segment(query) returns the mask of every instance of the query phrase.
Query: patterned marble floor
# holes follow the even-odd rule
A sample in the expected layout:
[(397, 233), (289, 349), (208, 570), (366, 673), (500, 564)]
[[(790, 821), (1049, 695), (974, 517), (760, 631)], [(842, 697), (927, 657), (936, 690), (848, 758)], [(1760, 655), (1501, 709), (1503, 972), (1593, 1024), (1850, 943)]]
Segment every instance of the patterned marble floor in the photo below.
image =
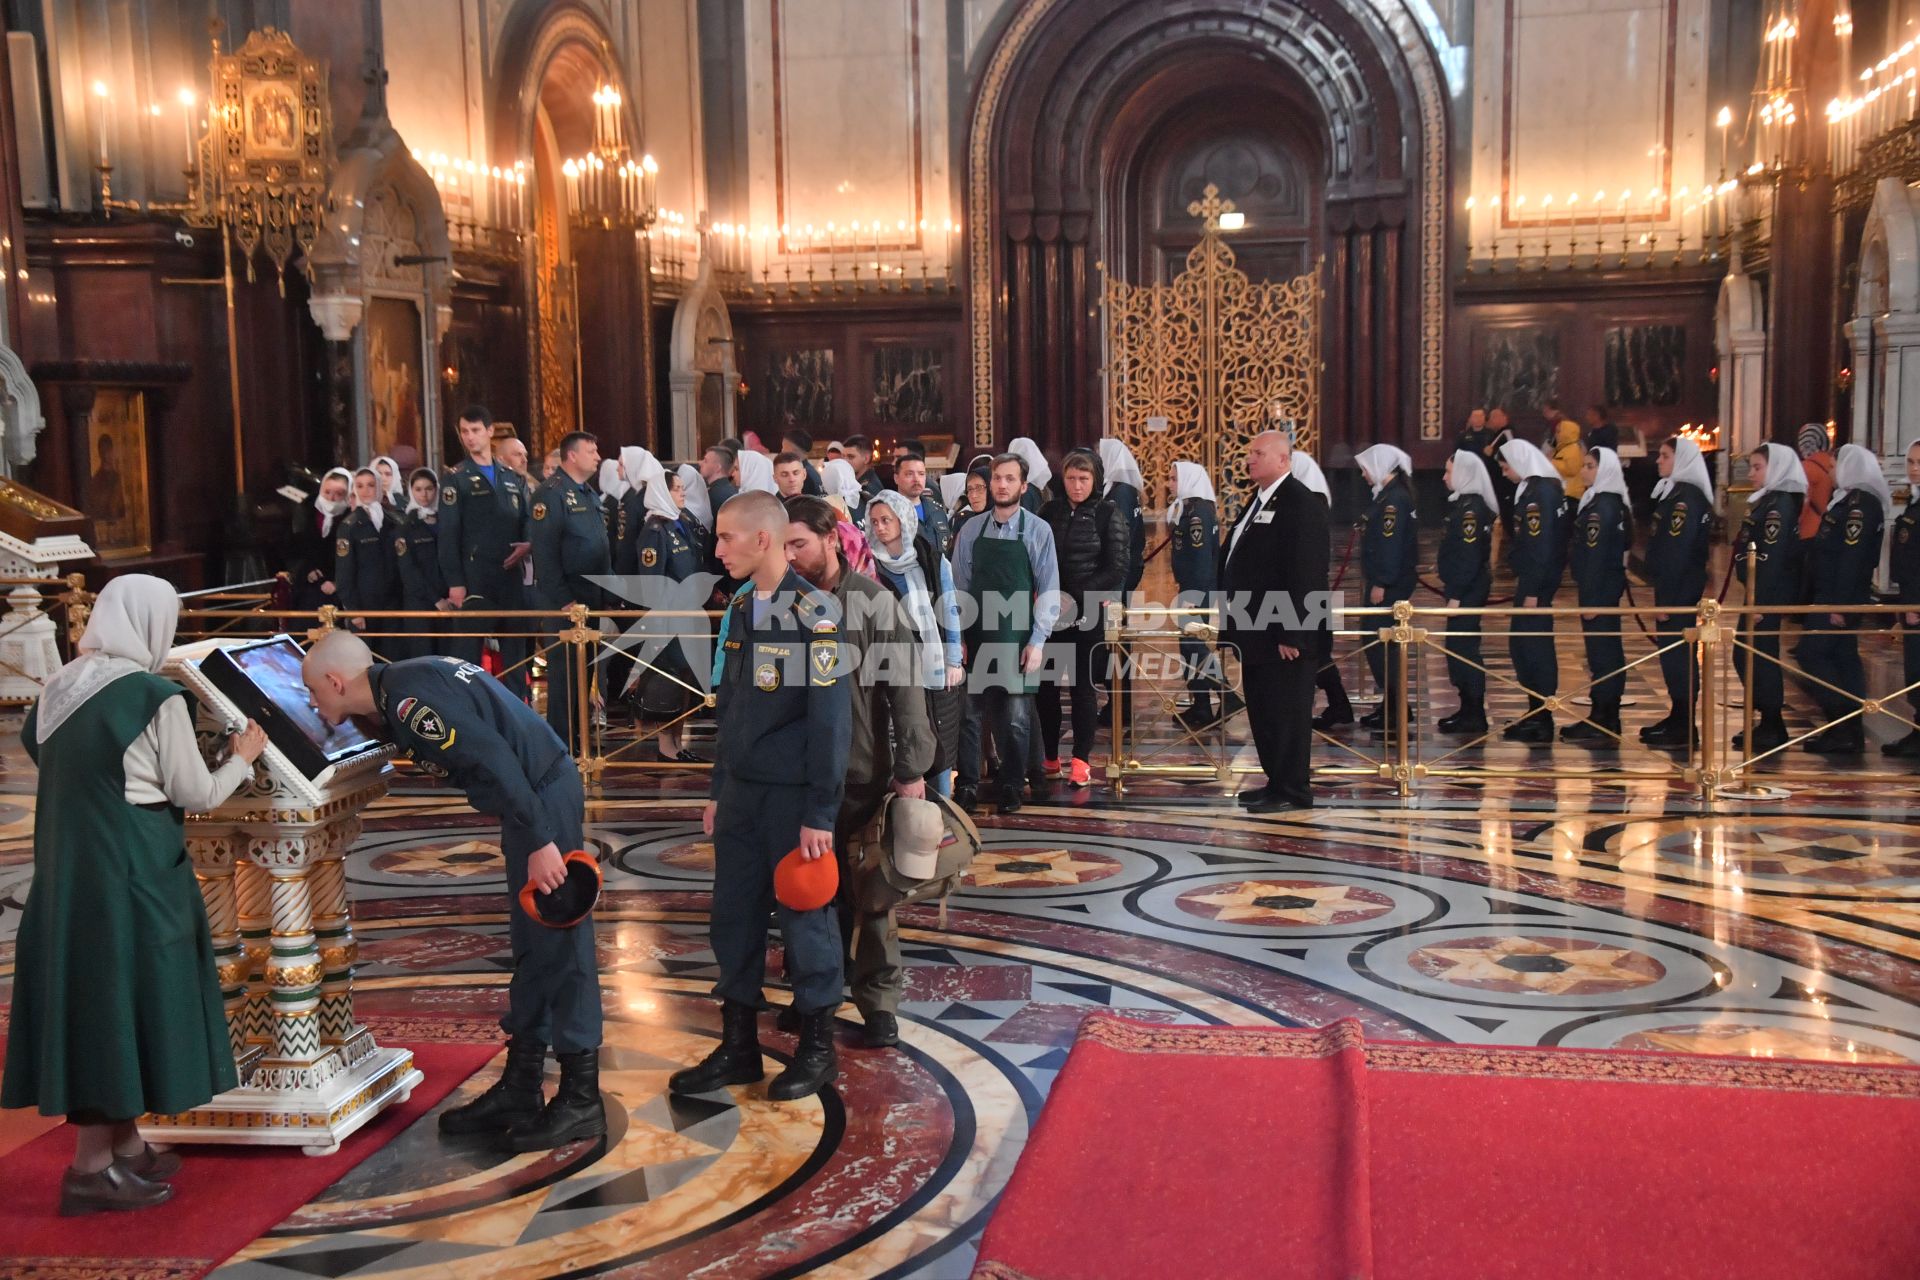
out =
[[(1096, 1008), (1172, 1023), (1310, 1025), (1352, 1015), (1378, 1037), (1920, 1062), (1920, 835), (1909, 825), (1920, 791), (1839, 783), (1770, 807), (1706, 816), (1666, 781), (1568, 791), (1517, 782), (1496, 792), (1433, 790), (1406, 807), (1377, 784), (1330, 784), (1322, 809), (1283, 821), (1245, 817), (1216, 784), (1144, 783), (1119, 799), (1100, 791), (983, 823), (988, 844), (943, 925), (930, 908), (905, 913), (910, 975), (900, 1051), (860, 1050), (852, 1011), (843, 1022), (842, 1078), (829, 1096), (780, 1108), (749, 1087), (720, 1100), (671, 1100), (664, 1081), (718, 1035), (705, 923), (712, 850), (699, 835), (692, 778), (660, 778), (658, 786), (594, 803), (589, 832), (609, 871), (599, 930), (608, 1031), (602, 1078), (614, 1127), (606, 1143), (511, 1159), (439, 1136), (429, 1116), (222, 1269), (225, 1278), (489, 1275), (960, 1277), (1083, 1016)], [(508, 972), (496, 833), (440, 793), (405, 780), (371, 814), (349, 864), (361, 949), (359, 1009), (384, 1039), (490, 1039)], [(31, 773), (11, 749), (0, 826), (0, 974), (11, 977), (11, 939), (30, 874)], [(793, 1045), (768, 1027), (773, 1066)], [(486, 1086), (490, 1066), (450, 1101)]]

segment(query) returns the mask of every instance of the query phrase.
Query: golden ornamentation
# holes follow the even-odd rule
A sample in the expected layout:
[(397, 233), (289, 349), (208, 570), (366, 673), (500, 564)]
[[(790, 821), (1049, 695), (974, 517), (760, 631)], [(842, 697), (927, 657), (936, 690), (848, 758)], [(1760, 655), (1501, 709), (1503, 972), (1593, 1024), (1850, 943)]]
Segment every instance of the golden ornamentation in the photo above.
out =
[(63, 513), (59, 506), (35, 493), (4, 478), (0, 478), (0, 501), (23, 510), (32, 515), (42, 519), (59, 519)]
[(296, 966), (279, 966), (269, 965), (266, 971), (266, 980), (269, 986), (276, 989), (299, 989), (317, 985), (322, 977), (322, 966), (318, 961)]
[(321, 963), (326, 972), (340, 972), (349, 968), (357, 959), (358, 948), (356, 939), (343, 945), (324, 948), (321, 952)]
[[(1186, 269), (1167, 285), (1134, 286), (1108, 277), (1105, 288), (1108, 347), (1108, 434), (1128, 444), (1140, 464), (1148, 497), (1164, 493), (1175, 460), (1195, 461), (1212, 475), (1238, 477), (1250, 439), (1268, 428), (1270, 417), (1293, 421), (1295, 446), (1312, 453), (1317, 449), (1321, 288), (1318, 271), (1285, 282), (1251, 283), (1219, 233), (1219, 215), (1234, 210), (1211, 183), (1188, 211), (1203, 219), (1204, 235), (1188, 256)], [(1237, 513), (1237, 499), (1230, 491), (1223, 505), (1223, 520)], [(1165, 430), (1149, 429), (1151, 419), (1166, 419)]]
[(244, 957), (217, 965), (217, 981), (224, 990), (241, 987), (246, 983), (250, 969), (250, 962)]

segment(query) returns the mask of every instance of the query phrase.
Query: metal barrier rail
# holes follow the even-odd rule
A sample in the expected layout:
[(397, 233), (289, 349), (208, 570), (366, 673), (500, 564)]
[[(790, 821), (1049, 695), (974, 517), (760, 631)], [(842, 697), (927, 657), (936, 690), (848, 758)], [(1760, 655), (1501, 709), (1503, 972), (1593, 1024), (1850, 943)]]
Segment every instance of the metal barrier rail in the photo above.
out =
[[(1707, 599), (1690, 608), (1644, 606), (1603, 608), (1427, 607), (1408, 602), (1344, 609), (1334, 635), (1336, 664), (1379, 650), (1399, 651), (1384, 669), (1399, 678), (1385, 693), (1396, 704), (1376, 753), (1318, 729), (1315, 738), (1343, 754), (1315, 768), (1315, 777), (1376, 779), (1411, 797), (1425, 780), (1569, 779), (1620, 784), (1665, 780), (1693, 789), (1708, 807), (1722, 799), (1774, 799), (1785, 793), (1761, 783), (1847, 780), (1916, 783), (1916, 774), (1836, 766), (1815, 770), (1783, 767), (1784, 754), (1820, 735), (1870, 716), (1884, 716), (1910, 731), (1920, 730), (1920, 709), (1903, 716), (1891, 706), (1899, 698), (1920, 708), (1920, 682), (1907, 683), (1903, 673), (1890, 690), (1849, 690), (1801, 667), (1787, 637), (1810, 634), (1785, 627), (1782, 620), (1811, 615), (1840, 615), (1848, 625), (1827, 624), (1812, 634), (1848, 639), (1920, 637), (1920, 629), (1861, 625), (1866, 620), (1920, 612), (1900, 604), (1860, 605), (1836, 611), (1829, 605), (1725, 605)], [(1604, 680), (1625, 677), (1684, 645), (1691, 651), (1688, 704), (1694, 709), (1694, 731), (1684, 748), (1668, 751), (1596, 725), (1609, 742), (1582, 745), (1601, 753), (1624, 748), (1628, 756), (1615, 764), (1599, 753), (1590, 769), (1473, 763), (1462, 757), (1529, 713), (1501, 717), (1489, 709), (1487, 730), (1466, 740), (1433, 743), (1421, 718), (1410, 713), (1426, 680), (1426, 654), (1464, 662), (1482, 672), (1488, 685), (1541, 699), (1540, 714), (1589, 719), (1576, 701)], [(1590, 673), (1582, 659), (1558, 655), (1559, 686), (1550, 694), (1530, 689), (1508, 668), (1466, 658), (1448, 645), (1463, 636), (1503, 637), (1511, 632), (1487, 627), (1490, 620), (1546, 616), (1557, 620), (1618, 617), (1625, 660), (1616, 670)], [(1237, 761), (1246, 740), (1227, 741), (1227, 717), (1193, 729), (1176, 720), (1172, 740), (1145, 741), (1136, 722), (1144, 692), (1137, 688), (1121, 700), (1105, 777), (1119, 791), (1130, 776), (1219, 777), (1260, 771), (1256, 763)], [(1176, 648), (1182, 639), (1216, 642), (1215, 610), (1207, 608), (1133, 608), (1109, 604), (1104, 639), (1124, 670), (1136, 670), (1140, 652)], [(1835, 714), (1816, 709), (1812, 728), (1789, 734), (1784, 744), (1755, 751), (1752, 701), (1734, 705), (1728, 691), (1770, 667), (1779, 671), (1784, 687), (1843, 704)], [(1686, 615), (1690, 624), (1662, 637), (1654, 624), (1675, 612)], [(1481, 618), (1478, 629), (1447, 632), (1448, 619)], [(1580, 631), (1540, 632), (1549, 641), (1582, 638)], [(1778, 640), (1780, 655), (1767, 654), (1757, 641)], [(1148, 689), (1171, 712), (1170, 692)], [(1142, 615), (1171, 625), (1133, 626)], [(1177, 758), (1184, 752), (1200, 754), (1199, 762)], [(1736, 730), (1742, 736), (1739, 749), (1729, 744)]]

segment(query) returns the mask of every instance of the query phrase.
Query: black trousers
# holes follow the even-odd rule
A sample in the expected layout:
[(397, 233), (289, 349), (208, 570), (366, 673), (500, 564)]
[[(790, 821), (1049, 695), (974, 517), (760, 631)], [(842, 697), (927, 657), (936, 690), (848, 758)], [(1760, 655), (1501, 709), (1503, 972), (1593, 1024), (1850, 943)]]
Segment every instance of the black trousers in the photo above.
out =
[[(1510, 656), (1516, 677), (1528, 692), (1529, 706), (1558, 692), (1558, 667), (1553, 631), (1553, 619), (1546, 611), (1552, 604), (1553, 592), (1537, 597), (1535, 610), (1517, 613), (1510, 624), (1509, 634)], [(1520, 600), (1516, 589), (1516, 606)]]
[[(596, 646), (579, 647), (567, 642), (559, 642), (547, 652), (547, 721), (571, 754), (583, 754), (583, 745), (576, 740), (576, 727), (583, 690), (589, 686), (591, 657)], [(563, 614), (545, 619), (545, 629), (554, 635), (571, 624)]]
[[(1448, 656), (1446, 662), (1449, 679), (1464, 702), (1483, 704), (1486, 684), (1485, 673), (1478, 664), (1483, 664), (1483, 632), (1486, 620), (1483, 616), (1454, 615), (1448, 618), (1446, 628)], [(1480, 607), (1485, 605), (1490, 591), (1480, 590), (1458, 598), (1461, 607)]]
[(1248, 716), (1259, 760), (1275, 797), (1300, 806), (1312, 804), (1311, 774), (1312, 714), (1315, 660), (1305, 657), (1242, 665)]
[[(509, 930), (514, 966), (509, 988), (509, 1011), (500, 1023), (509, 1036), (527, 1036), (564, 1053), (600, 1047), (602, 1036), (602, 1013), (592, 917), (565, 929), (555, 929), (529, 919), (519, 905), (518, 896), (528, 877), (528, 858), (539, 846), (539, 834), (507, 824), (501, 832), (509, 905)], [(536, 789), (537, 800), (561, 854), (583, 847), (584, 796), (581, 781), (571, 762), (563, 762)]]
[(1600, 615), (1581, 621), (1586, 662), (1592, 682), (1590, 694), (1594, 716), (1609, 715), (1617, 720), (1625, 686), (1625, 676), (1621, 669), (1626, 664), (1621, 629), (1626, 619), (1623, 615)]
[[(1695, 701), (1698, 679), (1698, 669), (1692, 644), (1682, 642), (1677, 647), (1661, 652), (1659, 661), (1672, 715), (1678, 723), (1691, 729), (1694, 719)], [(1655, 605), (1669, 609), (1663, 621), (1656, 621), (1656, 639), (1659, 645), (1667, 646), (1682, 638), (1682, 634), (1694, 617), (1694, 610), (1686, 605), (1659, 606), (1657, 600)]]
[[(1795, 658), (1807, 676), (1816, 677), (1859, 698), (1865, 698), (1866, 677), (1860, 657), (1857, 635), (1840, 633), (1826, 613), (1804, 614), (1802, 636), (1795, 649)], [(1803, 686), (1818, 705), (1825, 720), (1831, 721), (1858, 709), (1857, 701), (1811, 681), (1803, 681)]]
[(1021, 792), (1027, 776), (1030, 745), (1034, 740), (1032, 729), (1032, 695), (1022, 692), (1016, 693), (1002, 686), (988, 685), (980, 690), (982, 719), (993, 740), (998, 756), (997, 784), (1003, 792), (1017, 794)]
[[(1405, 665), (1405, 653), (1403, 647), (1387, 642), (1377, 642), (1365, 651), (1370, 670), (1382, 697), (1383, 717), (1391, 722), (1398, 714), (1398, 691), (1401, 685), (1401, 672)], [(1390, 606), (1408, 597), (1388, 592), (1382, 605)], [(1415, 691), (1410, 687), (1407, 692), (1408, 705), (1412, 707)], [(1387, 625), (1383, 620), (1372, 619), (1380, 625)], [(1371, 599), (1371, 584), (1366, 596)]]
[(763, 1009), (768, 915), (776, 912), (785, 946), (785, 971), (792, 990), (792, 1007), (802, 1014), (838, 1007), (843, 996), (843, 953), (839, 912), (835, 903), (801, 913), (778, 903), (773, 890), (774, 866), (797, 844), (807, 799), (806, 786), (757, 784), (728, 779), (718, 794), (714, 833), (715, 871), (710, 912), (711, 945), (720, 971), (714, 993), (728, 1001)]
[[(1781, 629), (1785, 621), (1784, 615), (1748, 615), (1742, 619), (1739, 638), (1756, 652), (1737, 651), (1734, 665), (1756, 713), (1780, 713), (1784, 704), (1784, 682), (1779, 661), (1781, 650)], [(1908, 637), (1908, 664), (1911, 669), (1913, 661), (1913, 639)], [(1749, 664), (1752, 669), (1751, 681), (1748, 676)]]
[[(1902, 647), (1903, 651), (1903, 685), (1912, 685), (1920, 680), (1920, 629), (1903, 627)], [(1910, 690), (1906, 696), (1916, 719), (1920, 719), (1920, 686)]]
[[(1110, 656), (1102, 631), (1075, 627), (1062, 637), (1071, 647), (1073, 668), (1069, 693), (1074, 757), (1091, 762), (1099, 729), (1098, 688), (1106, 683), (1106, 661), (1099, 662), (1100, 670), (1096, 670), (1096, 659)], [(1036, 693), (1042, 741), (1047, 759), (1058, 759), (1063, 717), (1059, 685), (1047, 685)]]
[[(459, 632), (489, 633), (497, 636), (502, 670), (501, 681), (515, 696), (524, 700), (528, 693), (528, 642), (524, 638), (527, 620), (522, 618), (462, 617), (452, 618), (450, 629)], [(495, 587), (491, 595), (481, 588), (471, 589), (463, 608), (477, 611), (498, 610), (517, 610), (524, 607), (524, 594), (517, 577), (521, 569), (517, 566), (511, 572), (517, 579)], [(477, 634), (449, 637), (444, 652), (479, 666), (485, 637)]]
[(1315, 688), (1327, 694), (1329, 711), (1343, 711), (1350, 717), (1351, 707), (1340, 670), (1332, 655), (1328, 653), (1319, 660), (1314, 679)]

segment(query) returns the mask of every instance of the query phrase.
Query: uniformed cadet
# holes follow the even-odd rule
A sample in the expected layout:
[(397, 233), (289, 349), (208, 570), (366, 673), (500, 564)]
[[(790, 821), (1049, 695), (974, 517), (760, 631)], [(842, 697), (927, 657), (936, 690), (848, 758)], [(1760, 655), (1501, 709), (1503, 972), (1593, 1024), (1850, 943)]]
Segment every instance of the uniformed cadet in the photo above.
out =
[[(620, 492), (609, 527), (610, 546), (615, 574), (631, 575), (637, 572), (637, 541), (645, 516), (642, 472), (646, 469), (644, 460), (652, 458), (651, 452), (637, 446), (622, 446), (615, 462)], [(607, 465), (602, 463), (603, 480)]]
[[(603, 459), (592, 487), (596, 493), (604, 515), (608, 543), (615, 556), (616, 572), (631, 572), (618, 567), (618, 552), (628, 531), (626, 521), (627, 499), (632, 493), (632, 487), (626, 477), (622, 463), (617, 456)], [(538, 487), (560, 469), (556, 466), (543, 480), (535, 484), (536, 496)]]
[[(1905, 459), (1909, 496), (1904, 510), (1895, 522), (1889, 557), (1889, 572), (1896, 587), (1898, 603), (1909, 606), (1920, 606), (1920, 440), (1908, 446)], [(1920, 720), (1920, 611), (1910, 610), (1900, 614), (1903, 654), (1902, 685), (1912, 686), (1906, 696), (1913, 717)], [(1920, 757), (1920, 730), (1913, 730), (1881, 746), (1882, 754), (1894, 757)]]
[[(1372, 501), (1362, 519), (1361, 558), (1366, 606), (1389, 606), (1409, 598), (1417, 585), (1418, 530), (1411, 485), (1412, 462), (1407, 453), (1393, 446), (1377, 443), (1356, 455), (1356, 462), (1372, 491)], [(1382, 696), (1378, 708), (1361, 721), (1383, 738), (1398, 721), (1403, 655), (1401, 647), (1377, 644), (1366, 648), (1367, 662)], [(1369, 626), (1389, 626), (1388, 620), (1375, 618)], [(1412, 691), (1407, 691), (1410, 711)]]
[[(1876, 456), (1863, 446), (1852, 443), (1841, 446), (1836, 457), (1833, 494), (1806, 555), (1812, 603), (1842, 609), (1871, 601), (1872, 578), (1880, 557), (1891, 495)], [(1802, 682), (1830, 726), (1804, 744), (1807, 751), (1830, 755), (1858, 755), (1864, 750), (1863, 717), (1856, 715), (1842, 723), (1832, 723), (1858, 710), (1867, 688), (1856, 635), (1843, 633), (1857, 624), (1856, 618), (1844, 612), (1804, 614), (1802, 635), (1794, 655), (1808, 679)]]
[[(451, 606), (438, 555), (438, 506), (440, 491), (439, 479), (430, 468), (417, 468), (409, 477), (410, 500), (402, 524), (402, 536), (396, 547), (402, 584), (402, 603), (405, 610), (449, 612)], [(427, 656), (435, 651), (439, 633), (446, 629), (444, 618), (407, 619), (404, 630), (421, 633), (398, 645), (405, 657)]]
[[(1731, 548), (1735, 567), (1746, 589), (1746, 603), (1751, 606), (1798, 604), (1803, 586), (1803, 545), (1797, 530), (1807, 490), (1807, 477), (1798, 455), (1786, 445), (1770, 443), (1759, 446), (1750, 456), (1750, 477), (1753, 483), (1747, 515)], [(1755, 713), (1753, 755), (1773, 750), (1786, 742), (1789, 735), (1783, 720), (1784, 684), (1780, 663), (1781, 631), (1787, 619), (1783, 614), (1741, 615), (1740, 640), (1758, 652), (1737, 651), (1733, 662)], [(1734, 750), (1745, 749), (1745, 732), (1733, 736)]]
[(325, 604), (338, 604), (336, 576), (340, 532), (351, 509), (352, 475), (345, 468), (333, 468), (320, 480), (310, 511), (298, 511), (288, 554), (292, 607), (299, 610), (316, 610)]
[[(1485, 463), (1478, 453), (1462, 448), (1449, 457), (1444, 476), (1449, 492), (1448, 515), (1435, 566), (1449, 607), (1484, 607), (1490, 593), (1492, 532), (1498, 518), (1498, 497)], [(1481, 668), (1483, 616), (1459, 615), (1447, 618), (1447, 670), (1460, 699), (1460, 709), (1436, 722), (1442, 732), (1474, 736), (1486, 733), (1488, 725), (1484, 711), (1485, 673)]]
[[(530, 553), (530, 500), (523, 477), (494, 458), (491, 415), (477, 404), (463, 411), (457, 428), (468, 457), (447, 473), (442, 484), (438, 548), (450, 599), (456, 609), (517, 610), (525, 607), (522, 563)], [(525, 697), (527, 686), (526, 642), (514, 636), (525, 631), (520, 619), (455, 620), (459, 630), (497, 633), (505, 685), (518, 696)], [(450, 640), (448, 651), (478, 664), (482, 640), (474, 636)]]
[(1652, 490), (1656, 505), (1646, 553), (1646, 571), (1653, 588), (1655, 606), (1670, 606), (1670, 610), (1656, 614), (1656, 640), (1663, 648), (1659, 661), (1670, 704), (1668, 717), (1640, 731), (1640, 740), (1650, 745), (1688, 747), (1693, 737), (1698, 670), (1692, 646), (1683, 642), (1683, 632), (1694, 620), (1696, 607), (1706, 588), (1708, 545), (1712, 513), (1712, 483), (1698, 445), (1689, 438), (1675, 436), (1662, 444), (1658, 457), (1660, 480)]
[[(1629, 497), (1621, 464), (1612, 448), (1587, 449), (1581, 470), (1584, 487), (1575, 514), (1569, 555), (1578, 603), (1583, 608), (1617, 608), (1626, 588), (1626, 557), (1631, 544)], [(1581, 614), (1581, 626), (1589, 678), (1590, 715), (1562, 729), (1562, 740), (1610, 746), (1620, 734), (1620, 709), (1625, 683), (1622, 635), (1623, 615)]]
[[(1189, 461), (1176, 461), (1168, 483), (1171, 496), (1167, 511), (1171, 565), (1177, 593), (1174, 603), (1177, 608), (1209, 608), (1218, 585), (1219, 534), (1216, 489), (1204, 468)], [(1183, 634), (1178, 645), (1191, 704), (1176, 716), (1184, 728), (1192, 732), (1215, 724), (1218, 715), (1212, 699), (1220, 684), (1211, 672), (1213, 648), (1206, 639), (1184, 634), (1184, 623), (1206, 621), (1197, 616), (1181, 618)]]
[(1535, 745), (1552, 743), (1554, 724), (1542, 703), (1558, 692), (1558, 668), (1553, 636), (1553, 619), (1548, 612), (1562, 579), (1564, 566), (1566, 505), (1560, 479), (1550, 460), (1532, 443), (1509, 437), (1500, 447), (1501, 470), (1515, 486), (1510, 561), (1515, 577), (1513, 601), (1516, 611), (1509, 626), (1510, 654), (1516, 677), (1526, 690), (1527, 714), (1503, 732), (1503, 738)]
[(562, 611), (571, 603), (602, 608), (602, 589), (588, 579), (612, 573), (612, 559), (607, 537), (604, 509), (589, 482), (601, 465), (597, 440), (591, 433), (571, 432), (560, 441), (561, 466), (535, 493), (531, 511), (535, 607), (552, 615), (543, 621), (548, 661), (547, 720), (570, 750), (586, 749), (575, 739), (574, 726), (583, 697), (590, 683), (588, 666), (594, 655), (569, 642), (557, 640), (558, 634), (573, 625)]
[[(634, 454), (627, 464), (642, 508), (631, 555), (638, 576), (660, 576), (679, 583), (703, 571), (704, 554), (684, 521), (679, 499), (685, 485), (678, 473), (669, 473), (649, 450), (629, 448), (622, 455)], [(650, 724), (664, 724), (656, 736), (661, 760), (698, 764), (702, 758), (684, 751), (682, 718), (703, 695), (704, 679), (695, 676), (682, 643), (677, 640), (660, 649), (638, 673), (637, 690), (641, 720)], [(665, 620), (653, 634), (667, 636), (705, 630), (705, 623), (692, 619)]]
[(714, 992), (722, 998), (722, 1041), (700, 1064), (671, 1076), (670, 1091), (690, 1095), (758, 1081), (764, 1076), (756, 1016), (765, 1005), (763, 992), (768, 914), (777, 909), (793, 1006), (802, 1021), (793, 1063), (768, 1088), (770, 1100), (794, 1100), (822, 1090), (837, 1074), (831, 1019), (843, 993), (840, 923), (833, 903), (803, 913), (778, 902), (773, 891), (774, 867), (796, 846), (805, 858), (833, 857), (832, 836), (849, 766), (852, 686), (843, 669), (837, 606), (791, 571), (786, 558), (787, 511), (776, 497), (749, 491), (731, 500), (718, 514), (718, 552), (732, 578), (751, 583), (730, 603), (717, 664), (718, 746), (702, 828), (713, 839), (715, 863), (710, 932), (720, 976)]
[[(379, 718), (383, 734), (430, 774), (448, 779), (477, 810), (500, 817), (513, 962), (508, 1009), (500, 1023), (509, 1037), (506, 1066), (499, 1080), (479, 1098), (440, 1116), (442, 1133), (495, 1135), (511, 1151), (543, 1150), (606, 1133), (597, 1079), (602, 1016), (591, 916), (560, 929), (530, 919), (517, 900), (528, 881), (546, 894), (567, 880), (563, 852), (583, 848), (583, 785), (566, 748), (537, 714), (476, 665), (443, 655), (375, 666), (365, 643), (346, 631), (324, 635), (304, 660), (303, 677), (317, 711), (332, 725), (352, 716)], [(552, 1045), (561, 1069), (559, 1089), (543, 1104), (542, 1081), (547, 1046)]]
[(337, 529), (336, 566), (337, 601), (354, 630), (367, 637), (381, 655), (389, 660), (406, 655), (385, 637), (391, 632), (406, 629), (396, 620), (363, 616), (369, 611), (390, 611), (402, 608), (402, 587), (397, 546), (403, 538), (400, 514), (387, 504), (378, 474), (368, 467), (353, 474), (356, 506)]

